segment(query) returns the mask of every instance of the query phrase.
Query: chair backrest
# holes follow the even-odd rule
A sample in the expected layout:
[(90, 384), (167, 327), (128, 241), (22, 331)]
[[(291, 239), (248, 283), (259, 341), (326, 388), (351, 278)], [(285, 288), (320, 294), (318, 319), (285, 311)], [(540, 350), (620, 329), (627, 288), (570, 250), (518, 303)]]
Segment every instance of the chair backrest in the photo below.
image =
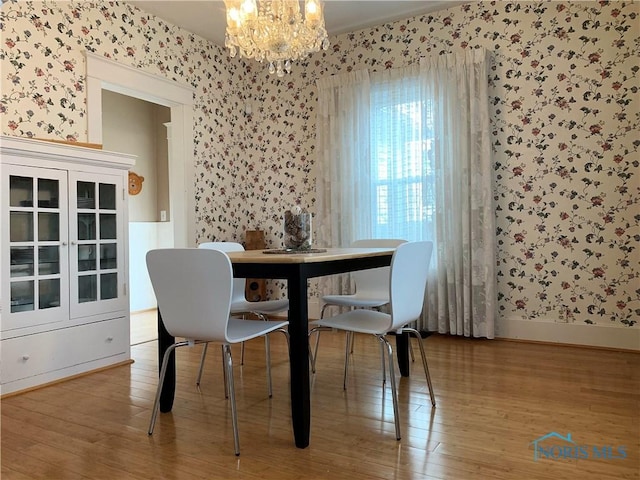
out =
[[(357, 295), (367, 298), (372, 298), (389, 299), (389, 285), (390, 267), (379, 267), (381, 268), (363, 270), (354, 272), (351, 275), (355, 283)], [(396, 239), (360, 239), (351, 244), (352, 247), (372, 248), (395, 248), (406, 242), (406, 240)]]
[(391, 269), (390, 299), (392, 322), (390, 331), (398, 329), (409, 323), (418, 319), (423, 309), (428, 272), (433, 248), (433, 243), (429, 241), (406, 242), (398, 246), (392, 258)]
[(228, 256), (220, 251), (190, 248), (153, 249), (146, 254), (147, 267), (165, 327), (171, 335), (190, 339), (214, 341), (227, 341), (226, 333), (230, 311), (232, 283), (232, 267)]
[[(225, 253), (243, 251), (245, 250), (242, 244), (235, 242), (204, 242), (199, 244), (199, 248), (217, 250)], [(245, 289), (246, 281), (244, 278), (234, 278), (233, 281), (232, 303), (246, 301)]]

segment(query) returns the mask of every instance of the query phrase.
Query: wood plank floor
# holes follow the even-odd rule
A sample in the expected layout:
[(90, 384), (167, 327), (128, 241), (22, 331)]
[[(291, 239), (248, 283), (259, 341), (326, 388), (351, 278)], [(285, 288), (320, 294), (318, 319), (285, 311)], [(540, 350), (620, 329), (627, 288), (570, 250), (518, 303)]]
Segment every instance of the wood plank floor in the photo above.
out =
[[(157, 380), (157, 342), (149, 342), (132, 347), (133, 363), (1, 400), (1, 473), (3, 479), (259, 479), (580, 479), (640, 479), (640, 355), (580, 348), (430, 336), (425, 341), (438, 405), (432, 409), (419, 359), (412, 366), (413, 377), (400, 379), (399, 392), (403, 439), (395, 441), (390, 391), (382, 392), (378, 343), (371, 337), (357, 337), (347, 392), (342, 389), (343, 335), (323, 332), (317, 371), (312, 384), (312, 431), (310, 448), (295, 449), (291, 432), (286, 345), (280, 334), (272, 337), (274, 398), (267, 398), (262, 340), (248, 342), (244, 366), (235, 366), (241, 449), (241, 457), (234, 457), (229, 405), (224, 396), (219, 348), (210, 349), (200, 393), (194, 385), (201, 347), (179, 349), (176, 402), (172, 413), (160, 415), (153, 437), (146, 434)], [(626, 458), (589, 458), (571, 459), (534, 458), (533, 441), (551, 432), (570, 436), (577, 446), (611, 447), (614, 454), (622, 446)], [(543, 444), (557, 454), (568, 443), (551, 438)], [(233, 347), (237, 364), (240, 352)]]

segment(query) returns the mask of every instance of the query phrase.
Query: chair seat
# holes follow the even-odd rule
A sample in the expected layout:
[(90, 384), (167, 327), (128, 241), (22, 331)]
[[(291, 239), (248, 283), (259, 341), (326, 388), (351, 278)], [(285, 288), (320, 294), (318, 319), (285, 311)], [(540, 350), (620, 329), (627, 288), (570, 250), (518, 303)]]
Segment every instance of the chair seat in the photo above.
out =
[(360, 309), (351, 311), (331, 317), (311, 322), (309, 323), (315, 327), (320, 326), (350, 331), (360, 333), (364, 333), (378, 335), (384, 335), (389, 331), (391, 324), (391, 315), (380, 312)]
[[(237, 343), (247, 341), (264, 335), (272, 332), (280, 328), (284, 328), (288, 325), (288, 321), (251, 321), (233, 318), (230, 318), (228, 323), (227, 332), (227, 337), (230, 343)], [(197, 339), (200, 340), (207, 340), (205, 339)]]
[(322, 297), (322, 303), (338, 306), (343, 306), (361, 308), (369, 308), (380, 307), (388, 303), (388, 298), (367, 297), (360, 295), (355, 294), (351, 295), (327, 295)]
[(244, 301), (234, 301), (231, 305), (231, 313), (252, 312), (263, 314), (271, 314), (288, 310), (289, 306), (289, 302), (288, 299), (282, 299), (278, 300), (268, 300), (256, 302)]

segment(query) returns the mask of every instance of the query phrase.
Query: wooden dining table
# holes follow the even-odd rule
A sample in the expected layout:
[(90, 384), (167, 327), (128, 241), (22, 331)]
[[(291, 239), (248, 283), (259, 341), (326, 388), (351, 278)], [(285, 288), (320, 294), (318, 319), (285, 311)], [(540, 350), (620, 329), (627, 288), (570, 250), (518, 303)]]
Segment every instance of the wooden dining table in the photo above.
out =
[[(386, 266), (390, 265), (394, 249), (390, 248), (329, 248), (309, 253), (251, 250), (228, 253), (233, 268), (234, 278), (286, 279), (289, 303), (290, 365), (291, 412), (295, 443), (298, 448), (305, 448), (309, 445), (310, 435), (310, 391), (308, 335), (308, 280), (317, 277)], [(165, 380), (161, 394), (160, 407), (161, 412), (167, 412), (172, 409), (175, 389), (175, 355), (171, 354)], [(402, 335), (396, 337), (398, 364), (402, 375), (407, 376), (409, 372), (408, 337)], [(166, 349), (174, 342), (174, 338), (165, 330), (159, 310), (158, 314), (159, 358), (161, 360)]]

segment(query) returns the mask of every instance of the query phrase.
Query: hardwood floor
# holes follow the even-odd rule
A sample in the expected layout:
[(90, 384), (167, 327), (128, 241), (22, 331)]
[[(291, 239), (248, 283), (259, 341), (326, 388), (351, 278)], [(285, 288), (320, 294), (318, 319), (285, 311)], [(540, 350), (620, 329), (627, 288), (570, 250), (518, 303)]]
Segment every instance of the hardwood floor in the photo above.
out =
[(158, 336), (157, 321), (157, 310), (155, 309), (146, 310), (137, 312), (131, 312), (130, 317), (130, 345), (136, 345), (153, 340), (157, 340)]
[[(176, 400), (172, 414), (160, 414), (153, 437), (146, 434), (157, 380), (157, 345), (155, 341), (132, 346), (134, 364), (107, 370), (2, 400), (1, 453), (2, 479), (229, 479), (491, 479), (640, 479), (640, 354), (500, 341), (485, 341), (433, 336), (425, 340), (438, 407), (432, 409), (418, 358), (412, 366), (412, 377), (398, 381), (403, 439), (395, 441), (391, 397), (382, 393), (378, 343), (372, 338), (357, 338), (347, 392), (342, 391), (343, 335), (324, 332), (312, 392), (312, 431), (310, 448), (302, 450), (294, 448), (290, 420), (286, 346), (281, 335), (272, 335), (273, 398), (267, 398), (262, 340), (248, 342), (244, 367), (235, 366), (241, 457), (234, 457), (230, 412), (223, 391), (219, 348), (210, 348), (200, 393), (194, 385), (201, 347), (178, 349)], [(555, 438), (540, 441), (548, 452), (579, 452), (583, 446), (590, 458), (568, 459), (534, 458), (534, 441), (551, 432), (570, 437), (574, 444)], [(614, 455), (622, 446), (626, 458), (593, 458), (592, 447), (610, 446)], [(233, 349), (238, 364), (239, 350)]]

